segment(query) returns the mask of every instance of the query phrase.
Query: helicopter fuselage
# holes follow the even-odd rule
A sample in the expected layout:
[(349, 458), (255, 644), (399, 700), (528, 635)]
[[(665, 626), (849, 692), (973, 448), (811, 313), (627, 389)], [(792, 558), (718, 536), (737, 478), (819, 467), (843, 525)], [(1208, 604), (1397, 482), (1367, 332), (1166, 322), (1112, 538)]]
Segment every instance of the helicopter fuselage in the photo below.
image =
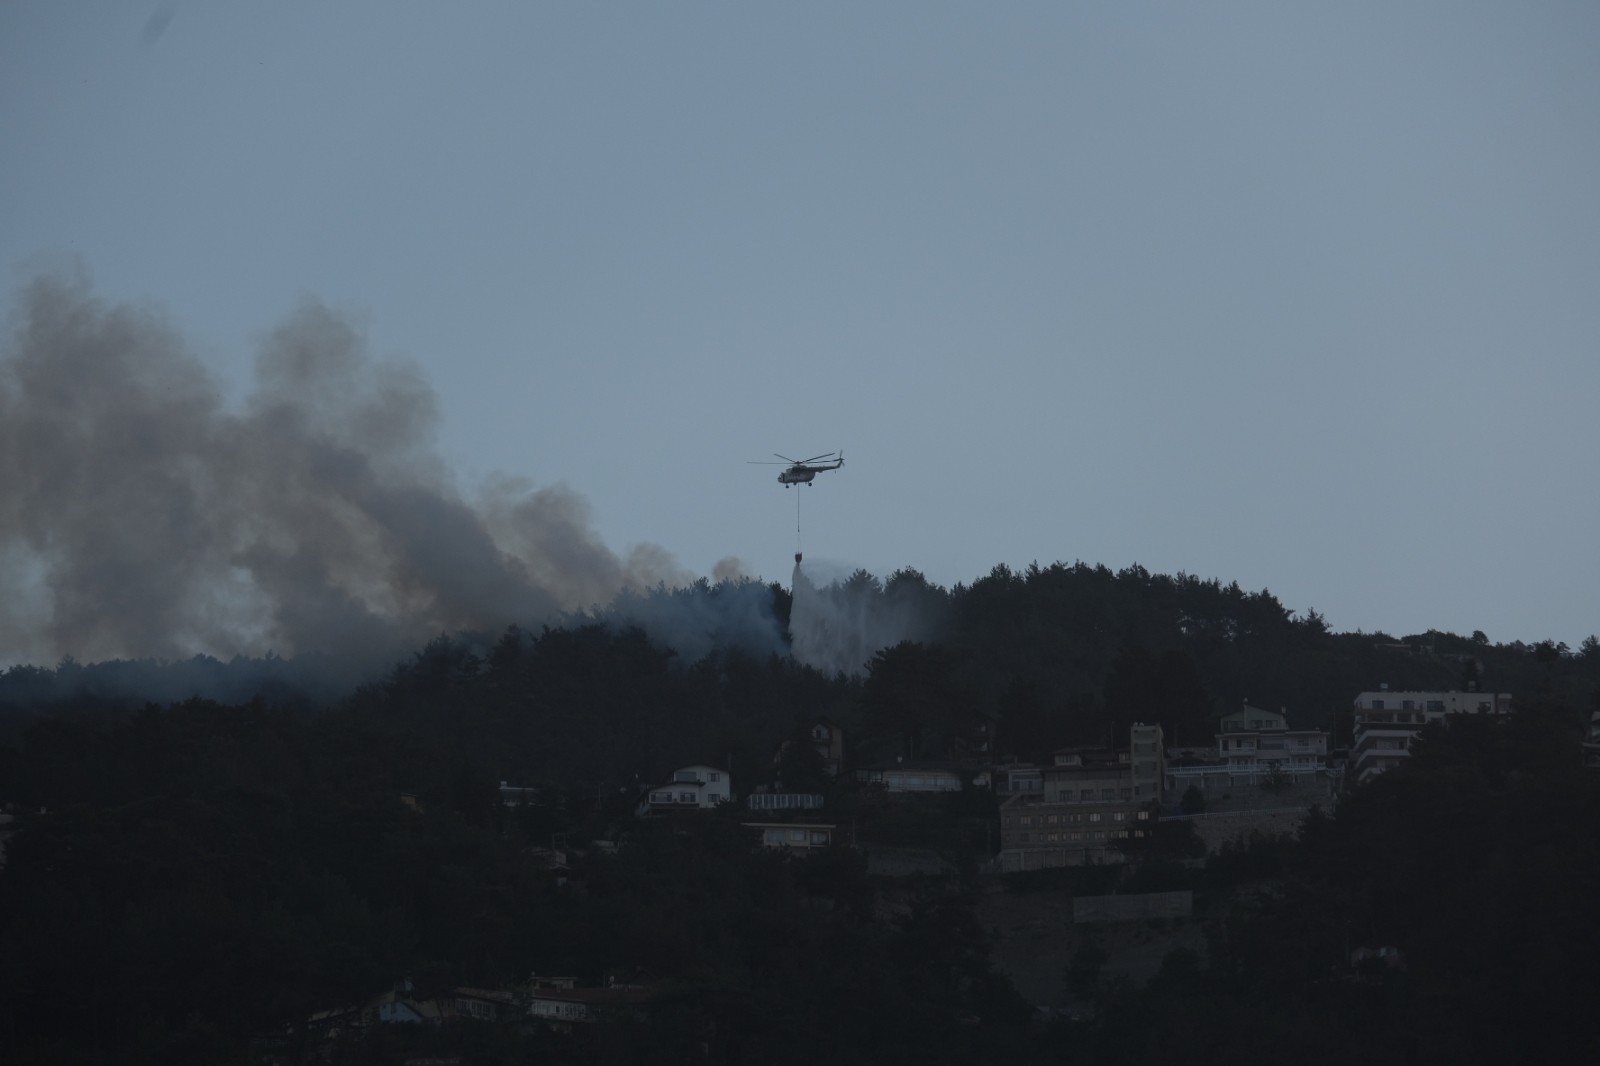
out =
[(777, 481), (787, 487), (794, 484), (812, 483), (817, 473), (838, 469), (843, 466), (843, 456), (831, 462), (814, 465), (806, 463), (796, 463), (778, 475)]
[[(779, 453), (774, 453), (777, 458), (789, 464), (787, 468), (777, 476), (778, 482), (786, 487), (796, 484), (811, 484), (818, 473), (842, 468), (844, 461), (842, 452), (829, 452), (800, 461), (796, 461)], [(777, 465), (768, 464), (763, 461), (752, 461), (759, 465)]]

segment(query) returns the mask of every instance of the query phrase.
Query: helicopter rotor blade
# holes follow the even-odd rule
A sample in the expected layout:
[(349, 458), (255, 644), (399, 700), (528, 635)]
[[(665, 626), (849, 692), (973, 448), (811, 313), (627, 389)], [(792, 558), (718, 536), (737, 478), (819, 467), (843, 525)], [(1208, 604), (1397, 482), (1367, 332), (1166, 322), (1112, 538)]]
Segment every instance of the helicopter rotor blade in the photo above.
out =
[(811, 463), (820, 460), (825, 460), (836, 453), (832, 452), (827, 452), (802, 461), (804, 463)]

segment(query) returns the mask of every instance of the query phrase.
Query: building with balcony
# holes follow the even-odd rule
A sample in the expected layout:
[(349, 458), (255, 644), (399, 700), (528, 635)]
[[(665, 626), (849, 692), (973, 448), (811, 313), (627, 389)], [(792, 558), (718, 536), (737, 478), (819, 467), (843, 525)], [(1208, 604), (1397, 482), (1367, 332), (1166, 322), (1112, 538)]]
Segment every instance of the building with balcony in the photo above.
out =
[(1183, 758), (1170, 760), (1163, 770), (1167, 798), (1181, 796), (1191, 785), (1204, 793), (1230, 793), (1264, 784), (1280, 785), (1306, 775), (1328, 775), (1329, 732), (1319, 729), (1296, 729), (1289, 726), (1286, 711), (1275, 712), (1247, 705), (1220, 718), (1213, 751), (1188, 750)]
[(727, 772), (707, 765), (696, 765), (675, 769), (668, 780), (649, 790), (641, 800), (636, 811), (640, 816), (683, 812), (708, 811), (732, 798), (731, 778)]
[(1357, 785), (1398, 766), (1408, 758), (1415, 739), (1425, 725), (1443, 721), (1451, 715), (1472, 714), (1508, 715), (1512, 709), (1512, 696), (1508, 693), (1487, 693), (1475, 691), (1391, 691), (1382, 686), (1379, 690), (1359, 693), (1354, 702), (1352, 740), (1349, 761), (1350, 779)]
[(1324, 766), (1329, 751), (1329, 736), (1326, 730), (1289, 728), (1285, 712), (1273, 712), (1245, 705), (1240, 710), (1221, 717), (1217, 736), (1218, 756), (1227, 764), (1230, 774), (1313, 772)]

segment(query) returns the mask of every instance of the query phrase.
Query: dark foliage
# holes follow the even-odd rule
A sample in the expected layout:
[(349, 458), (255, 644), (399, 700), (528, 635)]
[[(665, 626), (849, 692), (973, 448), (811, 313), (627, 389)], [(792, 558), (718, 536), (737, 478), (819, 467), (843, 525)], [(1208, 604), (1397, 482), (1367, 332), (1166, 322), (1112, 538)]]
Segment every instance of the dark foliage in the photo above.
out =
[[(1597, 986), (1600, 794), (1576, 761), (1576, 730), (1600, 689), (1600, 651), (1457, 637), (1333, 633), (1314, 611), (1297, 617), (1270, 595), (1185, 576), (1062, 564), (993, 573), (946, 593), (906, 572), (882, 591), (939, 615), (938, 640), (880, 650), (865, 681), (823, 676), (782, 656), (722, 647), (690, 661), (636, 629), (595, 624), (482, 638), (442, 635), (380, 679), (337, 701), (288, 685), (245, 684), (241, 664), (187, 663), (138, 700), (116, 664), (15, 667), (0, 676), (0, 799), (18, 812), (0, 888), (0, 1056), (12, 1062), (308, 1059), (303, 1023), (310, 1013), (358, 1004), (407, 978), (423, 989), (514, 985), (535, 969), (593, 980), (643, 967), (664, 990), (651, 1024), (589, 1039), (471, 1024), (410, 1033), (380, 1026), (333, 1059), (391, 1064), (417, 1053), (462, 1054), (466, 1061), (967, 1062), (1022, 1055), (1103, 1061), (1323, 1059), (1583, 1061), (1600, 1051), (1581, 1024)], [(1213, 858), (1203, 871), (1178, 863), (1193, 841), (1130, 856), (1138, 872), (1091, 870), (1013, 875), (1012, 888), (1079, 892), (1194, 887), (1219, 932), (1207, 954), (1175, 952), (1144, 990), (1109, 981), (1086, 954), (1072, 977), (1100, 1014), (1046, 1034), (991, 962), (968, 896), (994, 814), (994, 797), (972, 788), (915, 806), (821, 779), (802, 738), (820, 715), (845, 726), (853, 758), (1031, 756), (1154, 718), (1186, 742), (1239, 700), (1289, 708), (1297, 724), (1346, 727), (1339, 712), (1364, 687), (1449, 688), (1467, 681), (1520, 698), (1514, 722), (1469, 721), (1427, 733), (1410, 764), (1307, 823), (1301, 843), (1265, 839)], [(831, 812), (866, 840), (936, 847), (966, 862), (963, 884), (899, 890), (892, 907), (857, 853), (842, 849), (801, 862), (758, 850), (734, 811), (682, 828), (632, 818), (638, 796), (674, 766), (723, 764), (739, 783), (788, 782), (827, 791)], [(598, 843), (564, 877), (551, 873), (540, 849)], [(499, 802), (500, 781), (533, 790), (521, 808)]]

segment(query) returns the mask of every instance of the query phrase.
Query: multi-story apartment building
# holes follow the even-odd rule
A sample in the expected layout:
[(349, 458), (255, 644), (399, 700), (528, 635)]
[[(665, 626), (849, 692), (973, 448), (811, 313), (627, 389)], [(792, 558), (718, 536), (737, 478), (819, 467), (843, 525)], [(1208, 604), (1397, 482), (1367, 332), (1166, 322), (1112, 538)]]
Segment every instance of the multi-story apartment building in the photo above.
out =
[(1130, 728), (1130, 751), (1133, 779), (1133, 798), (1137, 800), (1155, 800), (1158, 804), (1163, 797), (1164, 785), (1164, 743), (1161, 726), (1136, 723)]
[(1051, 766), (1039, 768), (1037, 776), (1018, 768), (1015, 780), (1001, 806), (1001, 869), (1008, 871), (1120, 861), (1119, 842), (1145, 835), (1158, 813), (1163, 760), (1160, 726), (1137, 724), (1131, 728), (1129, 751), (1071, 748), (1056, 752)]
[(1350, 754), (1350, 780), (1358, 784), (1399, 765), (1408, 757), (1415, 738), (1424, 726), (1457, 714), (1491, 714), (1503, 717), (1512, 710), (1512, 694), (1471, 691), (1389, 691), (1386, 686), (1379, 690), (1359, 693), (1354, 702), (1352, 744)]

